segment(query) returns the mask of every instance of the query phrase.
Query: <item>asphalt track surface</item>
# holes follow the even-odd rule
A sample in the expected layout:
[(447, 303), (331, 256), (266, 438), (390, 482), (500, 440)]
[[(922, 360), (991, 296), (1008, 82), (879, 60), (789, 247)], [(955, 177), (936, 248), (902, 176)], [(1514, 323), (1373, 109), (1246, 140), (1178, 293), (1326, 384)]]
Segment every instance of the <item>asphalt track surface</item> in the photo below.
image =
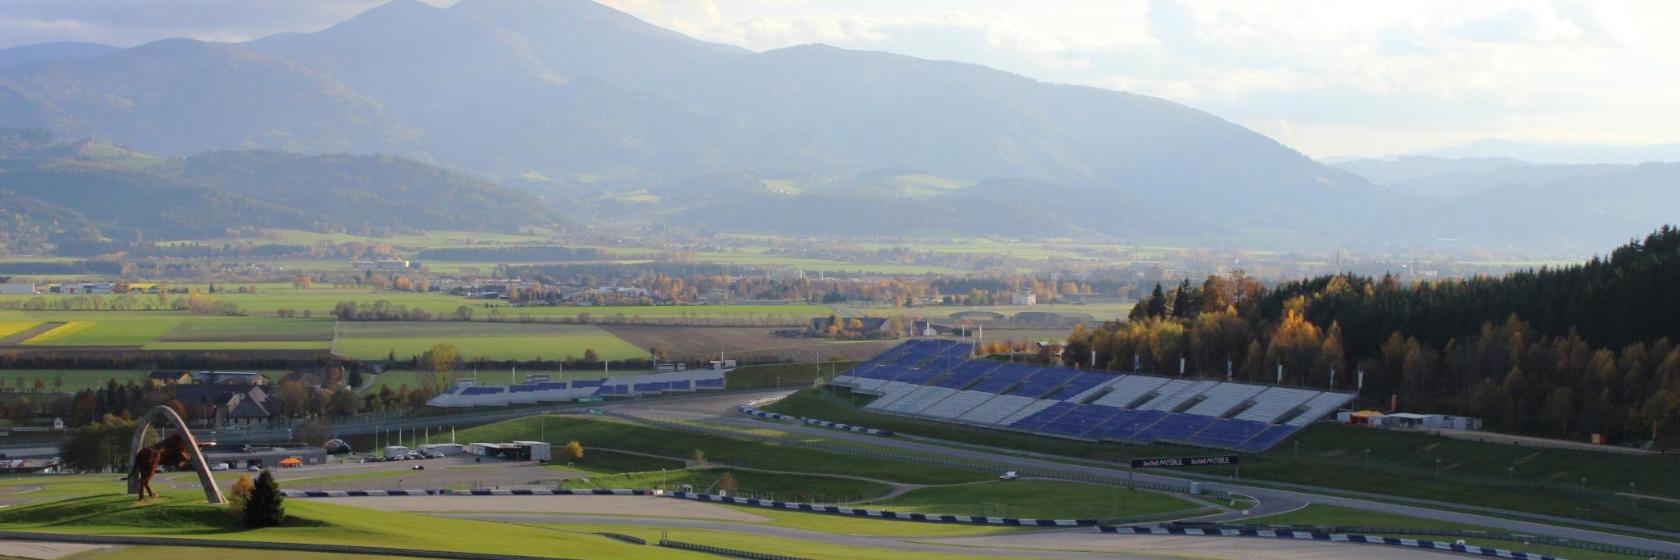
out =
[[(717, 425), (763, 428), (771, 424), (778, 430), (839, 441), (846, 441), (977, 462), (1003, 464), (1018, 468), (1124, 478), (1129, 471), (1042, 459), (1001, 455), (997, 453), (937, 445), (899, 437), (887, 438), (781, 422), (762, 421), (736, 413), (734, 406), (746, 400), (791, 394), (790, 389), (749, 393), (735, 393), (678, 401), (629, 401), (609, 405), (617, 413), (654, 420), (675, 419)], [(1479, 526), (1517, 533), (1536, 534), (1680, 554), (1680, 543), (1654, 539), (1475, 514), (1359, 499), (1245, 485), (1238, 483), (1203, 481), (1203, 488), (1224, 490), (1256, 498), (1261, 504), (1249, 511), (1249, 516), (1261, 516), (1292, 510), (1310, 504), (1319, 504), (1418, 517)], [(1137, 480), (1181, 484), (1191, 480), (1140, 472), (1132, 474)]]

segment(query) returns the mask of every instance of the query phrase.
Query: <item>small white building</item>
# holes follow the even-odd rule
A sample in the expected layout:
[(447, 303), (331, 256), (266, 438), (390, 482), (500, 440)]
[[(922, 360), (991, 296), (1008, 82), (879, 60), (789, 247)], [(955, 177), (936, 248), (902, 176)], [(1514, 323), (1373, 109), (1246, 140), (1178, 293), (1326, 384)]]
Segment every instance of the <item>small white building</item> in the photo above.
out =
[(1029, 306), (1037, 304), (1036, 295), (1030, 292), (1015, 293), (1011, 299), (1011, 305), (1018, 305)]
[(514, 444), (525, 448), (529, 450), (529, 459), (536, 461), (548, 461), (552, 459), (551, 450), (551, 444), (547, 442), (533, 441), (515, 441)]
[(1481, 420), (1476, 418), (1436, 414), (1394, 413), (1373, 419), (1385, 428), (1416, 429), (1430, 430), (1434, 429), (1479, 430), (1482, 426)]
[(36, 286), (32, 283), (25, 283), (9, 282), (0, 284), (0, 295), (33, 295), (38, 293)]
[(421, 445), (418, 449), (423, 453), (438, 453), (447, 456), (455, 456), (464, 454), (466, 450), (464, 445), (455, 443), (440, 443), (436, 444), (429, 444)]

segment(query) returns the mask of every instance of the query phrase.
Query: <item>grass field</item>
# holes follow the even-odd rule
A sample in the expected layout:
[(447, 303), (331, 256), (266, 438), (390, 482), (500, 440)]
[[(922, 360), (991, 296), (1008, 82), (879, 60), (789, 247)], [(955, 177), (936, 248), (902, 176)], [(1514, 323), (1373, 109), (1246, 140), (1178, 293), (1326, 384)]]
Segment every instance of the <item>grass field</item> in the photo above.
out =
[(926, 488), (912, 491), (894, 498), (872, 504), (899, 511), (1036, 518), (1112, 519), (1132, 516), (1194, 510), (1198, 505), (1176, 497), (1152, 492), (1068, 482), (1038, 480), (989, 481), (981, 484)]
[[(656, 543), (661, 534), (675, 540), (768, 553), (793, 554), (813, 559), (888, 558), (948, 560), (989, 557), (882, 550), (721, 530), (671, 528), (652, 526), (550, 523), (534, 524), (485, 522), (408, 513), (366, 510), (356, 507), (303, 500), (286, 500), (288, 520), (282, 526), (253, 530), (242, 527), (224, 507), (204, 504), (196, 492), (162, 491), (159, 499), (137, 504), (130, 496), (113, 493), (121, 485), (109, 475), (11, 477), (0, 481), (0, 486), (39, 486), (31, 503), (0, 509), (0, 529), (77, 534), (136, 535), (289, 543), (319, 543), (591, 559), (639, 558), (685, 560), (715, 557), (663, 548), (625, 544), (592, 533), (607, 531), (634, 535)], [(999, 533), (1018, 529), (937, 525), (853, 519), (756, 509), (752, 512), (770, 520), (771, 525), (837, 533), (942, 536)], [(232, 551), (218, 549), (137, 547), (95, 554), (101, 558), (141, 559), (162, 557), (205, 560), (228, 557)], [(237, 551), (238, 558), (271, 559), (336, 560), (349, 557), (321, 554)]]
[[(1493, 507), (1666, 530), (1680, 530), (1680, 503), (1642, 499), (1636, 509), (1627, 497), (1611, 494), (1627, 490), (1630, 482), (1642, 493), (1669, 498), (1680, 496), (1680, 455), (1631, 455), (1481, 443), (1415, 433), (1384, 431), (1332, 424), (1318, 424), (1267, 453), (1244, 458), (1241, 474), (1244, 479), (1284, 482)], [(948, 424), (921, 422), (861, 410), (844, 390), (814, 389), (800, 392), (767, 408), (773, 411), (820, 418), (958, 442), (1118, 463), (1135, 457), (1205, 454), (1206, 450), (1165, 445), (1137, 446), (1085, 443)], [(1201, 469), (1205, 475), (1230, 476), (1229, 468)], [(1435, 458), (1442, 458), (1440, 476), (1435, 471)]]
[(839, 473), (894, 482), (917, 484), (943, 484), (989, 480), (991, 474), (953, 468), (924, 466), (878, 461), (858, 461), (844, 454), (761, 443), (716, 436), (652, 428), (615, 420), (557, 416), (546, 419), (546, 428), (539, 430), (538, 418), (525, 418), (501, 422), (461, 431), (457, 439), (468, 441), (498, 441), (537, 440), (540, 432), (547, 435), (547, 441), (559, 445), (572, 440), (579, 441), (586, 449), (593, 445), (670, 457), (691, 457), (695, 450), (702, 450), (710, 462), (722, 465), (804, 473)]
[(419, 355), (440, 342), (454, 343), (463, 358), (514, 359), (523, 360), (581, 358), (591, 348), (604, 359), (615, 360), (648, 357), (647, 352), (594, 326), (527, 323), (395, 322), (346, 322), (340, 325), (339, 354), (364, 359), (381, 359), (393, 353), (400, 358)]
[(660, 472), (656, 470), (624, 474), (608, 474), (592, 477), (589, 481), (571, 480), (562, 485), (568, 488), (659, 488), (672, 489), (684, 484), (692, 485), (697, 491), (714, 492), (720, 489), (720, 482), (726, 474), (734, 478), (737, 484), (737, 495), (756, 498), (791, 501), (827, 503), (846, 503), (867, 500), (887, 494), (892, 488), (885, 484), (849, 479), (823, 476), (757, 472), (733, 469), (679, 469)]

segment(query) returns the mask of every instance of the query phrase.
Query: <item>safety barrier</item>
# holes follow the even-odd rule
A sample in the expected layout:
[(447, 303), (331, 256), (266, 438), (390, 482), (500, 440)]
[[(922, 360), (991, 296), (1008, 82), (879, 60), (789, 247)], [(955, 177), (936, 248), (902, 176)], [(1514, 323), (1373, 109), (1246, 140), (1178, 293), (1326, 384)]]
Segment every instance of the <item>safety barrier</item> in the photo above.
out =
[(747, 415), (785, 421), (803, 422), (804, 424), (864, 434), (888, 437), (895, 435), (891, 431), (858, 426), (812, 418), (805, 418), (766, 411), (756, 408), (756, 405), (763, 402), (777, 400), (773, 399), (761, 399), (737, 405), (737, 411)]
[(755, 560), (808, 560), (804, 558), (755, 552), (669, 540), (663, 538), (659, 541), (658, 546), (683, 550), (706, 553), (722, 556)]
[(664, 495), (672, 498), (808, 512), (859, 517), (926, 522), (1038, 527), (1074, 527), (1099, 525), (1096, 519), (1031, 519), (899, 512), (838, 506), (744, 498), (688, 492), (672, 492)]
[(808, 425), (814, 425), (834, 429), (866, 434), (886, 437), (894, 435), (891, 431), (864, 427), (810, 418), (805, 418), (804, 423)]
[(777, 420), (798, 421), (798, 417), (760, 410), (746, 404), (737, 405), (737, 410), (747, 415)]
[(1255, 529), (1210, 529), (1179, 527), (1105, 527), (1100, 528), (1101, 532), (1116, 534), (1268, 538), (1368, 544), (1416, 548), (1519, 560), (1564, 560), (1553, 556), (1449, 542), (1358, 534), (1333, 533), (1329, 532)]
[(646, 540), (639, 537), (619, 533), (605, 532), (597, 532), (593, 534), (631, 544), (640, 545), (647, 545)]
[(323, 491), (301, 490), (282, 490), (283, 496), (295, 498), (391, 497), (400, 496), (519, 496), (586, 495), (642, 496), (657, 495), (659, 491), (648, 489), (559, 489), (540, 488), (536, 489), (473, 489), (469, 490), (435, 489), (350, 490), (333, 490)]

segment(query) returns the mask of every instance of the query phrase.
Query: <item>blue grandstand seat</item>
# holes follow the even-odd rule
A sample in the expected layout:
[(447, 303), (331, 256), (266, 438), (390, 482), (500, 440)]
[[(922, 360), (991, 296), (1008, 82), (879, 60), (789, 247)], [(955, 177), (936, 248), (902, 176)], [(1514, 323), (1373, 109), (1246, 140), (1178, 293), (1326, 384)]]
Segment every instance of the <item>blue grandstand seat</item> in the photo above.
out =
[(724, 388), (724, 378), (713, 378), (711, 379), (701, 379), (696, 381), (695, 384), (696, 388), (705, 389), (720, 389)]
[(1075, 376), (1074, 371), (1058, 368), (1043, 368), (1033, 374), (1019, 387), (1006, 394), (1035, 398), (1044, 398), (1047, 394)]
[(995, 393), (1000, 393), (1008, 389), (1026, 378), (1039, 368), (1013, 364), (1006, 364), (993, 370), (981, 382), (971, 386), (968, 390)]
[(1217, 419), (1213, 417), (1182, 414), (1169, 414), (1140, 434), (1133, 438), (1147, 438), (1152, 441), (1187, 442), (1193, 434), (1206, 427)]
[(1257, 453), (1265, 451), (1281, 442), (1300, 430), (1298, 426), (1282, 425), (1275, 425), (1256, 435), (1238, 446), (1238, 450)]
[(1117, 408), (1099, 405), (1077, 405), (1074, 409), (1040, 428), (1040, 431), (1053, 434), (1074, 437), (1079, 437), (1108, 420), (1122, 410)]
[(1095, 439), (1106, 439), (1131, 442), (1136, 434), (1144, 431), (1168, 414), (1157, 411), (1124, 410), (1087, 434)]
[(1071, 378), (1063, 388), (1048, 398), (1063, 400), (1068, 399), (1113, 379), (1116, 375), (1107, 373), (1081, 372)]
[(1189, 443), (1214, 447), (1233, 448), (1272, 427), (1264, 422), (1245, 420), (1228, 419), (1214, 422), (1195, 434), (1189, 439)]
[(1075, 403), (1057, 402), (1049, 407), (1013, 423), (1009, 427), (1031, 431), (1035, 431), (1076, 407)]
[(963, 388), (974, 383), (982, 377), (989, 371), (1000, 365), (994, 362), (978, 361), (970, 361), (950, 370), (950, 372), (931, 385), (955, 389)]

